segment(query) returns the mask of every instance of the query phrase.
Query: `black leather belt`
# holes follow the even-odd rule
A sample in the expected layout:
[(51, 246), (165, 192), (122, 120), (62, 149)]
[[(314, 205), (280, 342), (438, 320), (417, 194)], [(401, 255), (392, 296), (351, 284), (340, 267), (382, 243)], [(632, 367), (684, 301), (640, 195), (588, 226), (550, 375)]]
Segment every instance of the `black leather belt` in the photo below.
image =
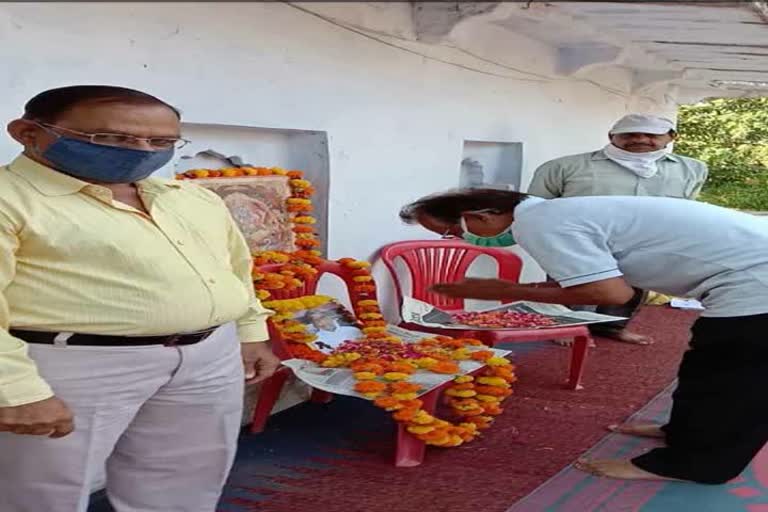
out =
[(170, 347), (196, 344), (204, 340), (219, 327), (212, 328), (197, 332), (173, 335), (157, 336), (121, 336), (35, 331), (10, 329), (10, 334), (28, 343), (56, 345), (91, 346), (141, 346), (160, 345)]

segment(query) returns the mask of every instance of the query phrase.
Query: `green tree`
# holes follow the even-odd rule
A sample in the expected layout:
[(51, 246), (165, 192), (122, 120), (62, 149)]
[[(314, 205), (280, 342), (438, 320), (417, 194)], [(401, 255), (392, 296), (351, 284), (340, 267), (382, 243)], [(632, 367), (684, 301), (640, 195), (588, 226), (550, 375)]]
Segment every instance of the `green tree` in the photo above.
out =
[(702, 200), (735, 208), (768, 210), (768, 98), (731, 98), (711, 100), (694, 105), (680, 107), (678, 125), (680, 136), (675, 145), (675, 152), (705, 161), (710, 168), (710, 177), (702, 195)]

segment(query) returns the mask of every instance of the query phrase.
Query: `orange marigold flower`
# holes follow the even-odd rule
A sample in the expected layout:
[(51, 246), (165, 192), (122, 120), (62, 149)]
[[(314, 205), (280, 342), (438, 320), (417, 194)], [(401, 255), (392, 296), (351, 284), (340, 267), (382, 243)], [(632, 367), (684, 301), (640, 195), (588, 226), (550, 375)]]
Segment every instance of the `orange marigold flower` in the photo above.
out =
[(491, 402), (489, 403), (484, 403), (483, 406), (486, 414), (493, 416), (500, 415), (504, 410), (499, 406), (498, 402)]
[(386, 384), (376, 381), (360, 381), (355, 384), (354, 388), (356, 392), (363, 393), (382, 392), (387, 388)]
[(478, 361), (486, 361), (491, 358), (495, 354), (491, 351), (487, 350), (478, 350), (480, 351), (471, 352), (469, 357), (473, 360)]
[(297, 170), (291, 170), (286, 173), (287, 176), (292, 179), (302, 179), (304, 175), (305, 174), (301, 171)]
[(350, 365), (350, 370), (357, 372), (372, 372), (378, 375), (384, 372), (384, 368), (381, 364), (373, 363), (365, 361), (357, 361)]
[(420, 409), (414, 408), (403, 408), (393, 414), (393, 418), (398, 421), (405, 422), (411, 421), (417, 414)]
[(410, 393), (419, 391), (421, 388), (421, 386), (415, 383), (407, 382), (395, 382), (390, 385), (390, 389), (395, 393)]
[(319, 241), (315, 240), (303, 239), (299, 239), (295, 241), (296, 245), (300, 247), (305, 248), (317, 247), (321, 245)]
[(483, 385), (479, 385), (475, 387), (476, 391), (481, 394), (494, 396), (499, 397), (504, 397), (508, 396), (513, 393), (510, 389), (501, 387)]
[(411, 374), (417, 369), (411, 363), (404, 361), (395, 361), (397, 362), (392, 362), (386, 365), (386, 370), (392, 372), (398, 372)]
[(454, 374), (459, 372), (459, 366), (455, 363), (451, 361), (440, 361), (431, 368), (432, 372), (444, 374)]
[(402, 402), (390, 396), (385, 396), (375, 399), (374, 404), (379, 407), (383, 408), (389, 411), (393, 411), (401, 409), (405, 407)]

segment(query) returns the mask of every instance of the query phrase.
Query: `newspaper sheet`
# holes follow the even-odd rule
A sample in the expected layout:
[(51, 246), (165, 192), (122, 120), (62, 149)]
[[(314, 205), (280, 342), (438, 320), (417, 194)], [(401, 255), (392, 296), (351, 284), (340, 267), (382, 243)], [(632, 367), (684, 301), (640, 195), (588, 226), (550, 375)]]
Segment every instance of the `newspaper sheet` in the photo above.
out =
[[(589, 311), (575, 311), (561, 305), (540, 303), (524, 301), (519, 301), (488, 309), (482, 311), (507, 311), (525, 313), (533, 313), (545, 316), (553, 320), (555, 324), (551, 326), (530, 327), (515, 330), (541, 329), (609, 322), (626, 319), (625, 318), (600, 314)], [(404, 297), (401, 315), (404, 321), (428, 327), (462, 330), (494, 330), (502, 328), (494, 328), (470, 326), (457, 323), (451, 314), (424, 302), (408, 297)], [(505, 330), (514, 330), (516, 329), (503, 328)]]
[[(354, 387), (357, 382), (353, 376), (351, 370), (344, 368), (323, 368), (312, 362), (300, 359), (290, 359), (282, 362), (282, 364), (292, 369), (295, 375), (304, 382), (315, 388), (335, 394), (364, 398), (361, 394), (354, 391)], [(419, 370), (408, 381), (422, 386), (421, 395), (453, 379), (455, 375), (445, 375)], [(388, 326), (389, 332), (400, 337), (407, 343), (412, 343), (432, 335), (408, 330), (393, 326)], [(474, 361), (459, 361), (461, 375), (480, 369), (484, 364)], [(507, 356), (510, 351), (478, 347), (477, 350), (492, 350), (496, 356)]]

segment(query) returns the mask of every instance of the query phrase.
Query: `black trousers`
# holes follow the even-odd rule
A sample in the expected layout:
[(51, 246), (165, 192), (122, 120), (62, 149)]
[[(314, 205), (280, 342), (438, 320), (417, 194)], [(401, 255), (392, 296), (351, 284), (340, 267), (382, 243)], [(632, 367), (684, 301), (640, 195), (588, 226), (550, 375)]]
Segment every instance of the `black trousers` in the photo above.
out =
[(708, 484), (722, 484), (738, 476), (768, 441), (768, 313), (754, 316), (723, 318), (701, 318), (695, 323), (689, 351), (685, 353), (678, 374), (678, 387), (674, 393), (670, 422), (662, 428), (666, 434), (666, 447), (655, 449), (634, 459), (633, 463), (642, 469), (658, 475)]

